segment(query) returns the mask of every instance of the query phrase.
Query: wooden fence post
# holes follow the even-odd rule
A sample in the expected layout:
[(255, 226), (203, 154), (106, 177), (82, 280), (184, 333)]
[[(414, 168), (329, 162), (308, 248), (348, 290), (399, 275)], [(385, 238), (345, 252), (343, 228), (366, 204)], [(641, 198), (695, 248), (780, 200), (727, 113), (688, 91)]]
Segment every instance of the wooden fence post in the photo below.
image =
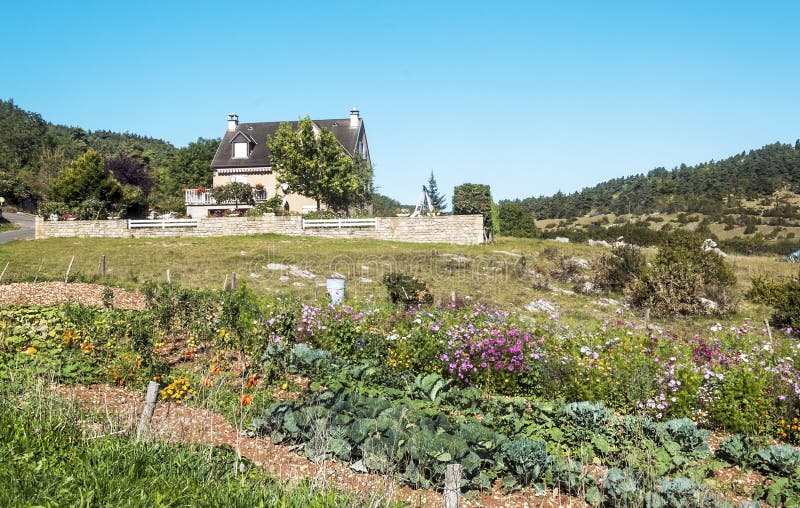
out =
[(149, 427), (150, 422), (153, 416), (155, 409), (159, 392), (159, 383), (155, 381), (150, 381), (147, 390), (144, 409), (137, 429), (136, 437), (136, 441), (140, 441)]
[(765, 318), (764, 321), (769, 340), (772, 341), (772, 337), (771, 328), (768, 319)]
[(166, 280), (167, 284), (171, 284), (171, 272), (169, 268), (166, 271)]
[(647, 330), (649, 325), (650, 317), (650, 309), (649, 307), (645, 309), (644, 318), (644, 326), (645, 330)]
[(237, 283), (237, 276), (236, 272), (232, 272), (231, 275), (231, 287), (230, 285), (231, 290), (232, 290), (236, 289)]
[(106, 272), (106, 256), (102, 255), (100, 259), (99, 267), (100, 275), (105, 278)]
[(3, 277), (6, 272), (7, 269), (10, 263), (10, 262), (11, 261), (7, 262), (3, 270), (0, 274), (0, 282), (2, 282)]
[(448, 464), (445, 473), (445, 484), (443, 494), (443, 508), (459, 508), (460, 493), (461, 489), (460, 484), (463, 466), (459, 464)]

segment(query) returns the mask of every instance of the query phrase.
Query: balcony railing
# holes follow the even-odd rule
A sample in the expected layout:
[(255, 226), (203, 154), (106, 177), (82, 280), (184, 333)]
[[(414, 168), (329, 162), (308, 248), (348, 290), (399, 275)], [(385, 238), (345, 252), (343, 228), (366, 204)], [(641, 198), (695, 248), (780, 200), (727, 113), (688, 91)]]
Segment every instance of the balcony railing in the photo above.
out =
[[(237, 204), (235, 201), (231, 200), (220, 203), (216, 201), (210, 192), (199, 192), (195, 189), (185, 189), (185, 205), (205, 205), (228, 204)], [(256, 204), (266, 201), (269, 197), (266, 189), (261, 189), (253, 188), (253, 197)], [(241, 205), (245, 203), (237, 203)]]

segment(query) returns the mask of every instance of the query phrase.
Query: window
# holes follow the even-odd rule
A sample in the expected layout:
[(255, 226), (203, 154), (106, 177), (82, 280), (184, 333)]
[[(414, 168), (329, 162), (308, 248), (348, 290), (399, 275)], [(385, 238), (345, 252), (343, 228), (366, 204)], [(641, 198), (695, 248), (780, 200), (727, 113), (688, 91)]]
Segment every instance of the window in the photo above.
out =
[(235, 142), (234, 145), (234, 153), (233, 158), (248, 158), (248, 147), (246, 142)]
[(248, 180), (247, 175), (232, 175), (231, 178), (231, 183), (237, 183), (235, 182), (244, 183), (248, 183)]

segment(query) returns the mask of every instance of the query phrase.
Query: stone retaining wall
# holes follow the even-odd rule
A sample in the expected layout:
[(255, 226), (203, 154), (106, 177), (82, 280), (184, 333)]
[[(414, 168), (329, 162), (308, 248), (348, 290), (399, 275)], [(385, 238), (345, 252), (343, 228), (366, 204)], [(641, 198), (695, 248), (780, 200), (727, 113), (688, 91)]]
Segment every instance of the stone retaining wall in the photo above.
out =
[(197, 227), (142, 228), (128, 229), (126, 220), (70, 221), (45, 221), (40, 217), (36, 218), (36, 239), (59, 237), (133, 238), (146, 237), (206, 237), (263, 234), (279, 234), (297, 236), (315, 236), (331, 238), (357, 238), (387, 240), (417, 243), (448, 243), (462, 245), (476, 245), (483, 242), (483, 221), (481, 215), (447, 215), (449, 216), (377, 218), (376, 228), (302, 228), (302, 218), (297, 216), (199, 218)]

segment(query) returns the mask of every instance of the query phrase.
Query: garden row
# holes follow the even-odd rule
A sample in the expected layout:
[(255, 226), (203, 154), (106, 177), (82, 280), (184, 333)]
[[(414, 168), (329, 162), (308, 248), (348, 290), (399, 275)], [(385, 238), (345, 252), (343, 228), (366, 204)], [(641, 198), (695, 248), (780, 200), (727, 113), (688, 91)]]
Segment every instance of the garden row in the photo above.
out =
[[(439, 486), (446, 463), (459, 462), (465, 467), (464, 487), (481, 490), (500, 480), (509, 491), (521, 485), (555, 485), (595, 503), (674, 504), (670, 496), (713, 499), (703, 481), (715, 469), (730, 464), (759, 470), (770, 477), (754, 495), (771, 501), (800, 497), (797, 469), (800, 458), (792, 446), (767, 446), (774, 436), (793, 443), (800, 438), (798, 415), (800, 380), (796, 339), (786, 331), (769, 336), (745, 323), (732, 329), (720, 325), (694, 337), (677, 337), (655, 327), (644, 329), (626, 320), (623, 312), (594, 329), (573, 329), (551, 319), (534, 320), (502, 310), (478, 306), (353, 308), (316, 305), (292, 299), (259, 298), (245, 287), (222, 293), (190, 291), (167, 285), (147, 285), (148, 311), (135, 312), (70, 305), (54, 308), (0, 309), (0, 365), (12, 367), (27, 362), (65, 382), (111, 382), (141, 386), (154, 377), (167, 386), (162, 396), (177, 401), (200, 397), (223, 376), (234, 352), (251, 360), (235, 374), (244, 393), (234, 398), (236, 405), (261, 414), (252, 422), (252, 431), (293, 446), (313, 460), (333, 457), (351, 463), (355, 470), (395, 473), (414, 486)], [(298, 390), (298, 400), (271, 403), (266, 389), (274, 382), (286, 387), (289, 374), (300, 374), (314, 381), (309, 388)], [(697, 427), (741, 433), (723, 442), (715, 456), (707, 451), (708, 432)], [(168, 351), (182, 359), (202, 358), (201, 370), (182, 371), (160, 354)], [(591, 463), (603, 467), (602, 477), (586, 473)], [(14, 371), (3, 368), (0, 377)]]

